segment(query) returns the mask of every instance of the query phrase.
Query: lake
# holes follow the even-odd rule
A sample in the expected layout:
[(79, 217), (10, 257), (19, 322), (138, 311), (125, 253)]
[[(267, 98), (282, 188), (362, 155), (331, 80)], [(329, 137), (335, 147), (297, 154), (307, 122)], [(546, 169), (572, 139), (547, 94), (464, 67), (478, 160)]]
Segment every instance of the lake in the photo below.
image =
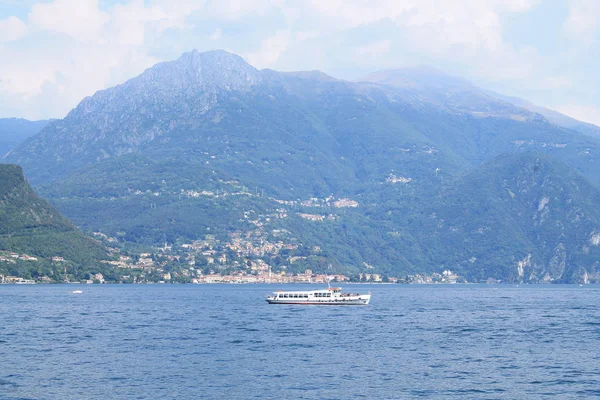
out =
[(0, 285), (0, 399), (405, 399), (414, 398), (447, 399), (577, 399), (600, 397), (600, 286), (543, 285), (345, 285), (346, 290), (373, 293), (370, 306), (320, 306), (268, 305), (263, 296), (276, 289), (301, 290), (323, 286), (303, 285)]

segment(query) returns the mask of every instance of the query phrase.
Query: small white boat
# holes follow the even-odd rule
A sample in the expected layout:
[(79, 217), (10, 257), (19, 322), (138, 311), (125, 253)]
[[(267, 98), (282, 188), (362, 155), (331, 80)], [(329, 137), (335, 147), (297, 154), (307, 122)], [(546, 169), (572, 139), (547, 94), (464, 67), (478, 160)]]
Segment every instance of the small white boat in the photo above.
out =
[(81, 294), (84, 292), (81, 290), (73, 290), (72, 293), (75, 294)]
[(321, 290), (301, 291), (287, 291), (279, 290), (274, 292), (266, 297), (266, 301), (270, 304), (288, 304), (311, 305), (366, 305), (370, 303), (371, 294), (346, 293), (342, 292), (342, 288), (337, 288), (330, 287)]

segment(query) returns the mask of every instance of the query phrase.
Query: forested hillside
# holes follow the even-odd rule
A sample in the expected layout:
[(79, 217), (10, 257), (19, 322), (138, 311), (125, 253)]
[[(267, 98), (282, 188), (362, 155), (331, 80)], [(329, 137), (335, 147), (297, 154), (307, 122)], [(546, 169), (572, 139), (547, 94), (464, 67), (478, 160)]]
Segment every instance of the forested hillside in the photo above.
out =
[[(373, 271), (393, 275), (454, 270), (472, 280), (485, 280), (573, 282), (596, 274), (596, 232), (600, 232), (600, 222), (593, 207), (600, 181), (600, 139), (549, 122), (543, 115), (486, 94), (464, 81), (448, 77), (431, 82), (431, 70), (373, 76), (361, 82), (341, 81), (318, 72), (286, 73), (255, 69), (239, 57), (223, 51), (187, 53), (175, 61), (158, 64), (134, 79), (85, 99), (65, 119), (55, 122), (7, 156), (8, 161), (21, 164), (39, 191), (84, 230), (104, 232), (128, 243), (159, 246), (165, 243), (185, 243), (215, 235), (225, 241), (260, 230), (264, 241), (277, 235), (289, 245), (287, 251), (253, 256), (269, 263), (276, 270), (310, 268), (323, 271), (331, 266), (350, 273)], [(239, 252), (228, 257), (242, 263), (249, 262)]]

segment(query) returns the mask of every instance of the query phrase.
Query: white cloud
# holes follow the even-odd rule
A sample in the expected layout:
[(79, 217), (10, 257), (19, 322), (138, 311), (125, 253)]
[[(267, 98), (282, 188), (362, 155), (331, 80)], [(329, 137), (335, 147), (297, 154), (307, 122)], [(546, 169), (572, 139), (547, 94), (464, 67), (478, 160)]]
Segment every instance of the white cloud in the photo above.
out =
[[(391, 39), (392, 45), (400, 40), (403, 44), (402, 49), (413, 54), (423, 55), (430, 59), (448, 60), (473, 66), (477, 75), (495, 79), (519, 79), (529, 76), (541, 60), (535, 49), (530, 47), (517, 48), (503, 39), (502, 15), (509, 13), (520, 13), (528, 11), (539, 4), (541, 0), (463, 0), (457, 1), (435, 0), (428, 1), (416, 0), (380, 0), (374, 8), (372, 0), (333, 0), (327, 1), (313, 0), (310, 4), (314, 12), (329, 19), (324, 30), (328, 35), (333, 30), (341, 32), (355, 28), (387, 23), (397, 27), (396, 38), (386, 38), (379, 41)], [(383, 61), (379, 58), (387, 52), (381, 51), (370, 60), (364, 59), (362, 64), (366, 65), (370, 61), (375, 67)], [(386, 60), (389, 65), (392, 60)], [(395, 56), (390, 52), (389, 57)]]
[(55, 81), (55, 69), (46, 61), (38, 63), (39, 59), (36, 57), (26, 61), (19, 59), (20, 55), (17, 51), (5, 50), (0, 52), (1, 57), (4, 61), (0, 66), (0, 75), (2, 78), (0, 81), (0, 93), (18, 94), (26, 98), (39, 93), (44, 83)]
[(540, 89), (556, 90), (559, 89), (568, 89), (573, 87), (573, 83), (572, 79), (566, 76), (562, 75), (553, 75), (549, 76), (543, 76), (539, 78)]
[(181, 28), (181, 23), (177, 16), (173, 16), (164, 11), (161, 7), (155, 6), (145, 7), (143, 0), (134, 0), (127, 4), (115, 6), (111, 14), (111, 21), (109, 31), (116, 32), (116, 39), (121, 46), (143, 46), (146, 42), (148, 31), (154, 35), (158, 35), (163, 31), (169, 28)]
[(27, 30), (27, 26), (18, 18), (14, 16), (12, 16), (6, 19), (0, 20), (0, 43), (14, 41), (24, 36)]
[(560, 112), (578, 120), (594, 124), (600, 127), (600, 107), (596, 106), (586, 105), (570, 104), (554, 107), (552, 108)]
[(33, 41), (41, 43), (34, 50), (17, 46), (0, 46), (0, 59), (7, 61), (0, 63), (0, 96), (4, 97), (2, 103), (9, 101), (14, 107), (22, 108), (20, 116), (31, 118), (62, 117), (82, 99), (101, 89), (120, 83), (138, 74), (160, 60), (149, 55), (149, 46), (166, 29), (179, 26), (178, 16), (168, 14), (158, 6), (145, 6), (143, 0), (136, 0), (116, 5), (106, 12), (99, 9), (97, 0), (57, 0), (50, 3), (38, 3), (33, 6), (29, 14), (29, 28), (28, 33)]
[(285, 0), (212, 0), (207, 3), (204, 8), (205, 12), (218, 17), (221, 18), (234, 20), (251, 15), (264, 15), (274, 8), (280, 8), (285, 4)]
[[(502, 87), (511, 88), (534, 91), (555, 90), (554, 97), (561, 91), (574, 90), (580, 80), (571, 67), (576, 61), (564, 56), (566, 50), (545, 55), (530, 42), (507, 41), (505, 17), (513, 13), (526, 13), (543, 0), (536, 0), (250, 0), (41, 0), (31, 7), (26, 23), (15, 17), (0, 16), (0, 44), (0, 111), (7, 117), (4, 105), (23, 109), (22, 116), (33, 118), (63, 115), (85, 96), (133, 77), (156, 62), (175, 58), (182, 52), (195, 48), (206, 50), (218, 45), (242, 55), (254, 66), (291, 70), (321, 68), (336, 76), (352, 79), (361, 73), (381, 68), (424, 63)], [(599, 32), (600, 0), (569, 0), (570, 12), (562, 31), (579, 43), (594, 37)], [(579, 48), (573, 59), (592, 52)]]
[(499, 0), (501, 1), (493, 1), (489, 3), (496, 3), (500, 7), (504, 7), (507, 11), (514, 12), (525, 12), (530, 10), (534, 7), (540, 4), (542, 0), (509, 0), (505, 1)]
[(359, 63), (365, 61), (369, 61), (374, 58), (378, 58), (385, 54), (389, 52), (391, 47), (391, 40), (381, 40), (379, 41), (373, 42), (363, 46), (358, 47), (356, 51), (356, 59)]
[(274, 35), (263, 40), (259, 49), (255, 52), (248, 53), (245, 58), (247, 59), (249, 63), (257, 68), (266, 68), (272, 66), (278, 61), (280, 57), (286, 50), (288, 46), (290, 35), (289, 31), (279, 31)]
[[(13, 46), (0, 46), (0, 105), (9, 104), (22, 110), (19, 116), (30, 118), (62, 117), (84, 97), (91, 95), (95, 92), (122, 82), (140, 73), (145, 69), (162, 60), (151, 55), (167, 30), (180, 31), (197, 26), (189, 18), (194, 15), (213, 20), (223, 19), (234, 20), (248, 14), (263, 15), (272, 8), (281, 6), (278, 1), (240, 0), (207, 1), (197, 0), (127, 0), (104, 4), (102, 9), (99, 0), (51, 0), (32, 3), (28, 16), (28, 25), (13, 17), (0, 21), (0, 43), (17, 39), (27, 35), (31, 42), (39, 43), (28, 48)], [(288, 34), (277, 33), (274, 37), (263, 40), (261, 50), (254, 55), (258, 65), (271, 65), (287, 47)], [(178, 40), (173, 47), (182, 47), (181, 52), (191, 50), (202, 43), (188, 47), (193, 38), (180, 45)], [(222, 30), (218, 29), (203, 39), (205, 44), (208, 39), (219, 39)], [(159, 48), (159, 54), (170, 54), (172, 49)], [(167, 58), (176, 58), (179, 53)]]
[(296, 32), (295, 37), (296, 40), (301, 41), (309, 40), (317, 38), (321, 35), (320, 34), (317, 30), (310, 30), (308, 31), (302, 31)]
[(597, 40), (596, 36), (598, 28), (600, 27), (600, 2), (597, 0), (569, 0), (569, 16), (564, 25), (564, 29), (568, 36), (581, 42), (586, 45), (590, 45), (593, 41)]
[[(540, 0), (460, 0), (456, 1), (438, 0), (427, 1), (415, 0), (379, 0), (375, 7), (371, 0), (313, 0), (309, 3), (315, 12), (336, 19), (338, 23), (337, 27), (341, 29), (363, 25), (384, 20), (390, 20), (399, 25), (406, 26), (433, 26), (442, 25), (456, 29), (443, 31), (445, 35), (461, 37), (465, 40), (464, 30), (470, 30), (481, 31), (482, 28), (494, 32), (498, 29), (497, 14), (507, 12), (524, 12), (529, 10), (540, 2)], [(486, 24), (486, 19), (495, 21), (491, 24)], [(480, 37), (470, 37), (470, 40), (480, 40)]]
[(222, 34), (222, 32), (220, 28), (217, 28), (210, 36), (210, 40), (219, 40), (221, 38)]
[(77, 40), (99, 40), (101, 31), (103, 27), (109, 20), (109, 15), (99, 10), (98, 5), (98, 0), (56, 0), (50, 3), (39, 3), (34, 5), (31, 10), (28, 17), (30, 23), (39, 29), (57, 33), (65, 34)]

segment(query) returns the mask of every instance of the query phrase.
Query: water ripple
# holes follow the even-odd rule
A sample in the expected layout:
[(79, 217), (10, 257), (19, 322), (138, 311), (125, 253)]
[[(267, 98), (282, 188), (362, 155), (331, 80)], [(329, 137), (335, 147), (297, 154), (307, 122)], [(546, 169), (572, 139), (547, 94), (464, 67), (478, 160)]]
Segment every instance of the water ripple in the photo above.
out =
[(413, 286), (391, 285), (356, 287), (356, 291), (373, 291), (372, 305), (357, 308), (269, 306), (262, 298), (273, 286), (247, 285), (203, 285), (86, 286), (84, 295), (71, 297), (72, 286), (43, 285), (27, 288), (1, 285), (0, 296), (0, 399), (107, 398), (107, 386), (112, 399), (248, 398), (347, 399), (354, 398), (377, 399), (408, 398), (448, 399), (546, 398), (569, 399), (599, 397), (600, 357), (594, 350), (600, 347), (600, 291), (597, 287), (543, 286)]

